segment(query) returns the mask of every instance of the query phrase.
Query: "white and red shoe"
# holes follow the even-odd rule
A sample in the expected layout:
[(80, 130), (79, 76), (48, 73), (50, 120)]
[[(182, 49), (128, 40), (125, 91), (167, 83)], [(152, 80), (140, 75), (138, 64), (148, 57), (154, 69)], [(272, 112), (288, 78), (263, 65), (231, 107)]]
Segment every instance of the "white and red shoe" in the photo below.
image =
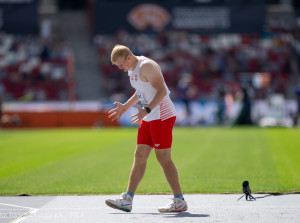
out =
[(159, 206), (158, 211), (162, 213), (173, 212), (182, 212), (187, 211), (188, 208), (187, 205), (186, 201), (178, 198), (172, 198), (173, 202), (164, 207), (160, 207)]

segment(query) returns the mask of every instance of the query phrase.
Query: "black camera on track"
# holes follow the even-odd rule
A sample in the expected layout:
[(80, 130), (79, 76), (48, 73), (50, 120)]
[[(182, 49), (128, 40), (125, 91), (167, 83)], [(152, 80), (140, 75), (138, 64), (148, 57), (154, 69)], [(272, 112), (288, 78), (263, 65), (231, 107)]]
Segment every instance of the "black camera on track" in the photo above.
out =
[(243, 189), (243, 195), (237, 200), (240, 200), (244, 195), (247, 201), (249, 197), (249, 200), (257, 200), (252, 196), (250, 186), (248, 181), (244, 181), (242, 185)]

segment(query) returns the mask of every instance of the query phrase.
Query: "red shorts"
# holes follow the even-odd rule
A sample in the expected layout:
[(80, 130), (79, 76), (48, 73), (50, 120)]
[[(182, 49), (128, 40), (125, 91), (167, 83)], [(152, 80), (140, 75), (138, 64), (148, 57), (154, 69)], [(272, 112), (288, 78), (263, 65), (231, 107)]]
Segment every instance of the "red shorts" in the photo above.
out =
[(138, 131), (137, 144), (145, 144), (155, 148), (156, 149), (162, 149), (171, 148), (172, 144), (172, 130), (174, 126), (176, 118), (176, 116), (170, 118), (163, 121), (159, 120), (155, 120), (147, 122), (143, 120), (140, 123)]

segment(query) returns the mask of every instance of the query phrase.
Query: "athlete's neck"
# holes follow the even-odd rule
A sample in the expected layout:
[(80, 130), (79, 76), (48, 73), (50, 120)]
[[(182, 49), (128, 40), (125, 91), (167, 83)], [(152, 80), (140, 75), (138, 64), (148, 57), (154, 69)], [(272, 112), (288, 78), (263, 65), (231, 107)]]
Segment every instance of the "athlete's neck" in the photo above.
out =
[(134, 56), (133, 57), (132, 64), (129, 70), (133, 71), (136, 67), (139, 61), (138, 57)]

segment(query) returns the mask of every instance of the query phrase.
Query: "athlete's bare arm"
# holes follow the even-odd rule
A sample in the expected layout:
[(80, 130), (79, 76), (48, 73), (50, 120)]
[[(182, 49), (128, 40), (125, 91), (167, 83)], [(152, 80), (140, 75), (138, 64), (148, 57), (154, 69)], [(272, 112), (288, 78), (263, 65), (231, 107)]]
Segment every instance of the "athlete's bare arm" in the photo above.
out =
[(132, 95), (132, 97), (128, 99), (128, 101), (124, 104), (127, 110), (131, 107), (138, 103), (139, 101), (139, 99), (136, 92)]
[(161, 74), (159, 66), (153, 61), (149, 60), (141, 64), (140, 73), (140, 77), (142, 81), (150, 82), (151, 86), (155, 89), (157, 90), (157, 92), (153, 99), (148, 105), (149, 109), (153, 109), (160, 104), (160, 103), (166, 95), (166, 90), (164, 84), (163, 76)]
[(113, 121), (116, 120), (120, 120), (121, 116), (131, 107), (135, 105), (139, 100), (137, 96), (136, 92), (132, 95), (133, 96), (129, 98), (127, 102), (123, 104), (119, 102), (114, 102), (113, 104), (117, 105), (117, 107), (113, 109), (108, 112), (109, 114), (109, 119), (110, 117)]
[[(152, 110), (153, 109), (160, 104), (160, 103), (166, 95), (166, 90), (164, 84), (163, 76), (161, 74), (159, 66), (153, 61), (149, 60), (147, 60), (141, 64), (140, 71), (140, 79), (145, 82), (150, 82), (151, 86), (155, 89), (157, 90), (157, 92), (153, 99), (147, 106), (148, 107)], [(138, 113), (132, 116), (132, 121), (131, 119), (132, 124), (136, 124), (140, 122), (147, 114), (146, 110), (137, 106), (133, 106), (138, 109)]]

